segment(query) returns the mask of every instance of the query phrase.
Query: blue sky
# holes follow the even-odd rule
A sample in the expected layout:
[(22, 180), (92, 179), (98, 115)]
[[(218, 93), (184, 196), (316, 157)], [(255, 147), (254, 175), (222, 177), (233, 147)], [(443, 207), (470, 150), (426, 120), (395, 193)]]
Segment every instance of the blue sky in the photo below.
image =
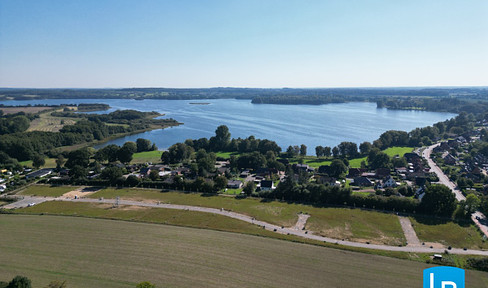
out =
[(225, 87), (363, 87), (400, 86), (488, 86), (488, 0), (448, 0), (401, 1), (377, 0), (297, 1), (247, 0), (203, 1), (177, 0), (173, 1), (121, 0), (46, 1), (0, 0), (0, 87)]

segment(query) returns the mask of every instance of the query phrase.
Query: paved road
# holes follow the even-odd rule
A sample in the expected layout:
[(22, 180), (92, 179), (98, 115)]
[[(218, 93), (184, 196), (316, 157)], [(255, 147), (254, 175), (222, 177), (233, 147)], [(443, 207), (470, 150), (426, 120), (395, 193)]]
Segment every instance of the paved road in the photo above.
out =
[(422, 156), (426, 159), (431, 170), (433, 172), (438, 176), (439, 180), (440, 183), (443, 184), (451, 189), (455, 195), (458, 201), (465, 200), (466, 198), (453, 182), (451, 181), (435, 163), (430, 157), (431, 154), (434, 148), (440, 145), (439, 143), (434, 145), (430, 146), (423, 151)]
[(400, 216), (398, 216), (399, 220), (400, 223), (407, 241), (407, 246), (419, 247), (422, 246), (419, 239), (416, 234), (415, 230), (414, 230), (410, 220), (408, 217)]
[[(305, 238), (324, 242), (353, 247), (366, 248), (379, 250), (394, 251), (421, 253), (443, 253), (445, 249), (430, 248), (423, 246), (419, 247), (401, 246), (394, 246), (370, 244), (348, 241), (343, 241), (331, 238), (315, 235), (307, 231), (294, 229), (294, 227), (289, 228), (285, 228), (265, 222), (256, 220), (249, 216), (221, 209), (191, 206), (183, 205), (165, 204), (123, 200), (118, 200), (119, 205), (128, 205), (135, 206), (159, 208), (183, 210), (217, 214), (233, 218), (264, 227), (264, 229), (278, 233), (294, 235)], [(116, 204), (116, 199), (105, 199), (101, 200), (84, 198), (80, 199), (65, 198), (33, 197), (25, 197), (26, 202), (22, 203), (29, 203), (37, 201), (58, 201), (79, 202)], [(466, 250), (454, 248), (448, 252), (455, 254), (476, 255), (488, 256), (488, 251), (476, 250)]]
[[(428, 147), (423, 151), (422, 156), (427, 160), (432, 172), (436, 173), (439, 179), (439, 182), (450, 188), (455, 195), (458, 201), (465, 200), (466, 198), (453, 182), (449, 179), (430, 157), (431, 154), (434, 148), (441, 144), (437, 143)], [(488, 237), (488, 220), (484, 214), (478, 211), (477, 211), (471, 215), (471, 218), (475, 224), (476, 224), (486, 237)]]

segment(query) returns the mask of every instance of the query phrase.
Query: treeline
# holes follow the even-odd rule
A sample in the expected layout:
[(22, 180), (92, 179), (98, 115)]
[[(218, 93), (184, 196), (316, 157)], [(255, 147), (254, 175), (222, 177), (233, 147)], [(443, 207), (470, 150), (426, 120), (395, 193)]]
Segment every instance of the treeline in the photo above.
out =
[[(0, 139), (0, 150), (6, 153), (10, 158), (14, 158), (20, 161), (32, 160), (35, 155), (44, 154), (53, 157), (57, 157), (58, 153), (55, 148), (90, 142), (97, 140), (102, 140), (113, 135), (123, 133), (129, 133), (150, 128), (155, 125), (161, 127), (179, 125), (174, 119), (153, 119), (154, 113), (150, 112), (141, 112), (129, 110), (127, 111), (117, 111), (104, 115), (82, 115), (83, 119), (72, 125), (65, 126), (58, 132), (45, 132), (39, 131), (25, 132), (21, 132), (3, 135)], [(118, 125), (107, 125), (106, 123), (120, 124)], [(59, 112), (62, 113), (73, 113), (71, 112)]]
[(427, 97), (447, 97), (451, 96), (460, 97), (479, 98), (487, 93), (485, 88), (415, 88), (318, 88), (314, 89), (294, 88), (269, 89), (253, 88), (231, 88), (217, 87), (219, 88), (195, 89), (153, 88), (100, 89), (8, 89), (4, 88), (0, 89), (0, 100), (12, 97), (17, 100), (32, 100), (34, 95), (39, 99), (47, 99), (51, 98), (62, 99), (91, 99), (95, 98), (100, 99), (119, 99), (123, 98), (130, 99), (213, 99), (225, 98), (252, 99), (259, 96), (260, 103), (267, 103), (264, 101), (276, 101), (280, 99), (287, 102), (286, 97), (294, 97), (295, 104), (303, 104), (299, 101), (309, 101), (304, 99), (316, 97), (323, 98), (320, 101), (332, 96), (335, 100), (340, 101), (341, 96), (347, 99), (359, 99), (371, 101), (375, 101), (380, 97), (386, 96), (387, 97), (395, 96), (410, 97), (426, 96)]
[(464, 112), (476, 114), (483, 113), (488, 110), (488, 102), (484, 101), (466, 101), (461, 98), (449, 97), (438, 98), (424, 97), (384, 97), (376, 101), (378, 108), (382, 108), (406, 110), (415, 109), (442, 112), (446, 112), (459, 113)]
[(0, 120), (0, 135), (10, 134), (11, 133), (16, 133), (25, 131), (29, 128), (31, 120), (26, 116), (22, 115), (12, 114), (10, 115), (6, 115), (1, 117)]

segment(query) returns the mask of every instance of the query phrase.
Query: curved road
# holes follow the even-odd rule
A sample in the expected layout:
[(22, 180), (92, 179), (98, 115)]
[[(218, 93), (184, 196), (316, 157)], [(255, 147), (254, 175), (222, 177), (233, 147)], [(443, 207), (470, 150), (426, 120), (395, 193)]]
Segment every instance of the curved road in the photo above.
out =
[[(264, 227), (266, 230), (273, 231), (277, 233), (294, 235), (305, 238), (324, 242), (353, 247), (366, 248), (379, 250), (424, 253), (443, 253), (446, 249), (441, 249), (425, 247), (395, 246), (362, 243), (349, 241), (343, 241), (331, 238), (315, 235), (306, 231), (293, 229), (295, 227), (285, 228), (265, 222), (256, 220), (249, 216), (220, 209), (183, 205), (163, 204), (124, 200), (118, 200), (118, 204), (124, 205), (183, 210), (217, 214), (229, 217)], [(31, 203), (41, 203), (47, 201), (57, 201), (80, 202), (115, 204), (117, 200), (113, 199), (105, 199), (101, 200), (85, 198), (79, 199), (60, 198), (40, 197), (30, 197), (26, 196), (23, 200), (4, 206), (3, 208), (13, 208), (24, 207)], [(488, 251), (452, 248), (448, 253), (470, 255), (477, 255), (488, 256)]]
[[(451, 189), (451, 191), (455, 194), (457, 201), (466, 200), (466, 198), (453, 182), (448, 178), (440, 168), (430, 157), (434, 148), (440, 145), (440, 143), (437, 143), (426, 148), (422, 153), (422, 157), (426, 159), (431, 170), (433, 172), (437, 175), (439, 179), (439, 183), (443, 184)], [(483, 233), (488, 238), (488, 220), (483, 213), (477, 211), (470, 216), (473, 221)]]

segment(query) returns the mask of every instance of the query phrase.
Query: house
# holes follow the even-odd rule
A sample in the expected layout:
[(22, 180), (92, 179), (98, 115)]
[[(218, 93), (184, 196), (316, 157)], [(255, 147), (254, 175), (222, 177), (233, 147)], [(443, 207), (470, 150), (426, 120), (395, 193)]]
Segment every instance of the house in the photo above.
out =
[(363, 177), (358, 177), (354, 178), (354, 183), (351, 183), (356, 186), (360, 186), (364, 187), (373, 186), (373, 182), (368, 179), (369, 178)]
[(386, 177), (383, 181), (383, 187), (394, 187), (392, 188), (399, 186), (399, 182), (398, 184), (391, 176)]
[(241, 172), (239, 176), (241, 178), (246, 178), (250, 175), (251, 175), (250, 171), (249, 170), (245, 170)]
[(379, 168), (377, 169), (376, 170), (376, 178), (384, 178), (390, 175), (390, 169), (388, 168)]
[(404, 157), (407, 161), (407, 162), (412, 163), (417, 163), (421, 162), (421, 158), (418, 154), (414, 153), (406, 153), (405, 152)]
[(399, 186), (400, 184), (395, 181), (391, 176), (389, 176), (384, 179), (377, 182), (375, 188), (378, 189), (382, 189), (390, 187), (394, 188), (395, 187)]
[(292, 167), (295, 172), (296, 173), (300, 172), (299, 171), (312, 172), (315, 170), (314, 168), (309, 166), (310, 165), (304, 164), (293, 164), (293, 166)]
[(315, 178), (317, 183), (320, 184), (328, 185), (332, 186), (336, 185), (337, 180), (333, 177), (326, 176), (320, 175), (315, 175), (314, 178)]
[(143, 167), (145, 168), (141, 168), (139, 174), (142, 176), (140, 177), (145, 177), (149, 176), (151, 169), (147, 167)]
[(265, 180), (261, 181), (260, 187), (261, 191), (266, 191), (273, 190), (277, 187), (275, 187), (273, 181), (269, 180)]
[(45, 168), (43, 169), (41, 169), (34, 172), (32, 172), (26, 175), (25, 178), (28, 179), (40, 177), (44, 177), (51, 174), (53, 170), (54, 169)]
[(350, 178), (354, 178), (358, 177), (367, 170), (359, 168), (350, 168), (347, 176), (345, 177)]
[(416, 190), (415, 195), (414, 197), (420, 200), (420, 202), (425, 195), (425, 188), (423, 187), (421, 187)]
[(444, 163), (449, 165), (453, 165), (456, 164), (456, 160), (451, 154), (447, 154), (443, 159), (444, 159)]
[(227, 188), (232, 189), (237, 189), (242, 188), (243, 184), (242, 181), (238, 180), (229, 180), (227, 184)]

